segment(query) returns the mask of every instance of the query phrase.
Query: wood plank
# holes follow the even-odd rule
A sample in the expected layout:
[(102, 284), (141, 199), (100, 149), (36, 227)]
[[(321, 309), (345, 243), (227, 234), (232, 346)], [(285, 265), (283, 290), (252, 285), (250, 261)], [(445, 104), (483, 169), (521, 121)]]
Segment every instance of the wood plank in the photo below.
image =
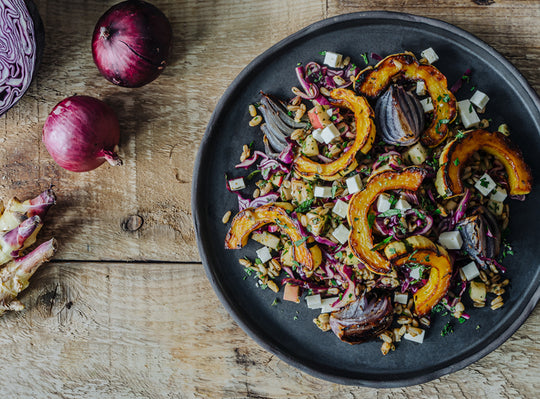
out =
[(259, 347), (236, 325), (215, 296), (200, 264), (150, 264), (110, 263), (53, 263), (39, 270), (22, 299), (28, 309), (20, 313), (12, 313), (0, 318), (0, 326), (5, 333), (0, 336), (5, 361), (3, 395), (7, 397), (28, 398), (34, 397), (91, 398), (218, 398), (229, 397), (264, 398), (378, 398), (382, 397), (413, 398), (449, 397), (472, 398), (534, 397), (540, 388), (540, 348), (538, 337), (540, 326), (540, 309), (536, 309), (517, 333), (498, 349), (476, 363), (458, 372), (419, 386), (382, 390), (343, 386), (324, 381), (300, 372)]

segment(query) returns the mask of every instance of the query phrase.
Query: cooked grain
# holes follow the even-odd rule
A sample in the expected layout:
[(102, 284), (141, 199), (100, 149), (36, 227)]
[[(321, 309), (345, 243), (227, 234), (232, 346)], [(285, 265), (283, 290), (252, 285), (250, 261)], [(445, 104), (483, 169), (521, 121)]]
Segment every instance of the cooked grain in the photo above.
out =
[(232, 212), (231, 211), (228, 211), (223, 215), (222, 220), (223, 224), (225, 224), (229, 221), (232, 214)]
[(252, 104), (249, 105), (249, 110), (250, 116), (254, 117), (257, 116), (257, 111), (256, 107)]
[(279, 288), (275, 282), (271, 280), (269, 280), (267, 284), (270, 289), (274, 292), (276, 293), (279, 292)]
[(249, 126), (253, 127), (259, 125), (262, 121), (262, 116), (258, 115), (250, 119)]

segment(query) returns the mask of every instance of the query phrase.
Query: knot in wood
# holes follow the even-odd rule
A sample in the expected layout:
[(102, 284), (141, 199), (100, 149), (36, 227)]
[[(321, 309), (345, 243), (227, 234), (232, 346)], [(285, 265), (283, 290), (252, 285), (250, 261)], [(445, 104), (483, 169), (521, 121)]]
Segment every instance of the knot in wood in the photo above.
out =
[(143, 223), (143, 218), (138, 215), (131, 215), (122, 221), (122, 228), (124, 231), (128, 231), (132, 232), (136, 231), (140, 229)]

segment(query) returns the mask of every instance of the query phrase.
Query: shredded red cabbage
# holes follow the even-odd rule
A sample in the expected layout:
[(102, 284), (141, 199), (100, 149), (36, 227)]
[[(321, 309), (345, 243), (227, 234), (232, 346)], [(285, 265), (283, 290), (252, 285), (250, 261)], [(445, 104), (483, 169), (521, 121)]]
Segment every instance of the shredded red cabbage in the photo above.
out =
[(467, 69), (461, 77), (451, 86), (450, 90), (454, 95), (462, 86), (464, 81), (469, 81), (470, 77), (471, 77), (472, 73), (471, 69)]
[(34, 4), (23, 0), (0, 1), (0, 24), (1, 34), (0, 45), (1, 49), (0, 54), (0, 116), (6, 112), (19, 101), (29, 87), (39, 64), (44, 44), (44, 33), (40, 17)]

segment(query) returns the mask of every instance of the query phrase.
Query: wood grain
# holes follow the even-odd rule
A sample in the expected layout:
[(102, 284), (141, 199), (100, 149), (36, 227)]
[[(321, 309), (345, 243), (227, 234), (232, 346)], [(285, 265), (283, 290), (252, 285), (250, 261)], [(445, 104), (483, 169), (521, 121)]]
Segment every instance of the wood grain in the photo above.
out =
[[(0, 198), (30, 197), (53, 184), (59, 197), (39, 237), (55, 236), (61, 244), (56, 260), (38, 272), (21, 298), (28, 310), (0, 317), (3, 333), (0, 338), (4, 354), (2, 395), (7, 398), (342, 398), (535, 398), (540, 390), (540, 348), (539, 343), (540, 311), (537, 307), (522, 327), (501, 347), (466, 369), (426, 384), (400, 389), (372, 389), (335, 385), (300, 372), (259, 347), (233, 321), (218, 300), (206, 278), (197, 251), (190, 206), (191, 187), (194, 159), (212, 110), (232, 80), (255, 57), (280, 40), (320, 19), (350, 12), (376, 10), (401, 11), (445, 20), (473, 33), (507, 57), (521, 71), (538, 93), (540, 89), (540, 3), (535, 0), (370, 0), (274, 0), (263, 2), (244, 0), (151, 0), (169, 16), (175, 34), (172, 61), (158, 80), (138, 90), (115, 87), (100, 76), (91, 57), (90, 38), (98, 17), (118, 0), (35, 0), (45, 24), (47, 44), (39, 73), (24, 99), (0, 120)], [(116, 108), (122, 127), (121, 153), (126, 165), (113, 168), (105, 165), (92, 172), (81, 174), (67, 172), (55, 165), (41, 143), (41, 128), (52, 107), (66, 96), (85, 93), (102, 99)], [(138, 215), (143, 222), (139, 229), (129, 229), (127, 221)]]
[(376, 390), (368, 388), (343, 386), (327, 382), (300, 372), (262, 349), (237, 326), (219, 303), (199, 264), (146, 264), (143, 269), (139, 263), (53, 263), (38, 271), (33, 286), (21, 299), (28, 307), (23, 313), (10, 314), (0, 319), (0, 326), (5, 333), (0, 336), (4, 357), (17, 367), (3, 367), (3, 378), (10, 383), (3, 386), (3, 397), (32, 398), (39, 392), (64, 398), (103, 398), (409, 398), (451, 397), (460, 398), (533, 398), (539, 390), (540, 348), (536, 342), (540, 323), (540, 310), (536, 310), (523, 326), (497, 350), (469, 367), (426, 384), (405, 388)]

